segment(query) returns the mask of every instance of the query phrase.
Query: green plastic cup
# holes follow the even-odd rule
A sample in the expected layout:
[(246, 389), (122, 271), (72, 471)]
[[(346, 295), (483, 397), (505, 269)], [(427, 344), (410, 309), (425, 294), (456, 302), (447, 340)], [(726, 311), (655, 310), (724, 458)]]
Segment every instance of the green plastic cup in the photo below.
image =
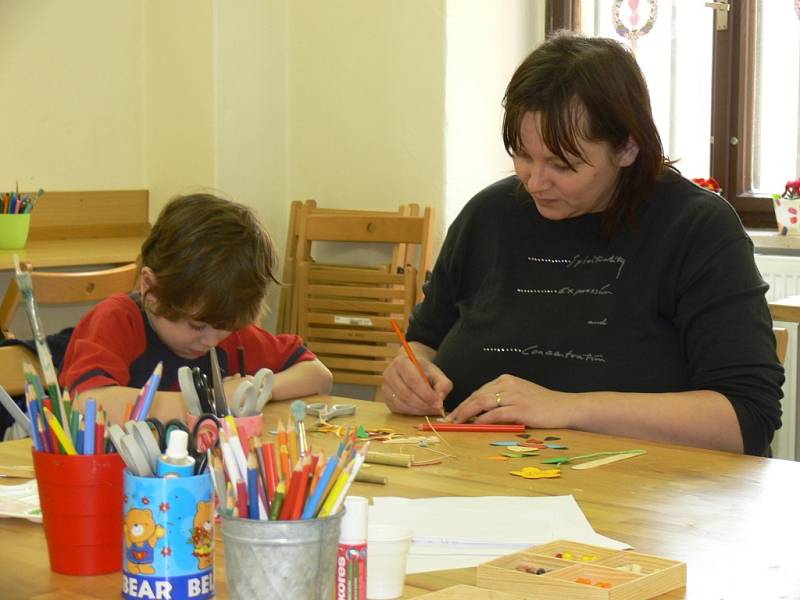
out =
[(30, 214), (0, 214), (0, 249), (20, 249), (25, 247), (28, 236), (30, 223)]

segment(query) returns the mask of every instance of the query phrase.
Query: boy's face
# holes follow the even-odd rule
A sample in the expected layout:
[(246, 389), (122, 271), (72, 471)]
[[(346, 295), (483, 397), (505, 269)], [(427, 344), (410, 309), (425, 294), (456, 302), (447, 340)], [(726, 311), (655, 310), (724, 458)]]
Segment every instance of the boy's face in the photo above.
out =
[[(147, 317), (152, 327), (161, 340), (178, 356), (188, 359), (196, 359), (202, 356), (230, 335), (231, 331), (216, 329), (205, 323), (185, 318), (181, 318), (174, 321), (154, 314), (146, 309)], [(146, 298), (146, 294), (156, 279), (150, 267), (142, 267), (139, 283), (139, 290), (142, 298)], [(143, 301), (147, 304), (155, 301), (155, 298), (149, 297)]]
[(211, 348), (216, 346), (231, 334), (230, 331), (214, 329), (210, 325), (183, 318), (176, 321), (172, 321), (165, 318), (149, 314), (150, 323), (161, 340), (178, 356), (188, 359), (196, 359), (206, 354)]

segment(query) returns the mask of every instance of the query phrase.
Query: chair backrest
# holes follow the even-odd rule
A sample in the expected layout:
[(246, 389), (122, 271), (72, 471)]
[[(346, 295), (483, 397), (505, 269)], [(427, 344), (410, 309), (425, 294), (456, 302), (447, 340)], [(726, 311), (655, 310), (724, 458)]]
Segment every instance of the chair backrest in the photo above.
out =
[[(430, 269), (432, 257), (432, 243), (434, 210), (430, 207), (426, 207), (421, 215), (389, 214), (349, 211), (341, 213), (322, 212), (318, 210), (312, 210), (304, 205), (300, 211), (298, 228), (297, 261), (311, 261), (311, 243), (316, 242), (345, 242), (402, 245), (406, 248), (417, 248), (417, 264), (413, 265), (417, 273), (417, 286), (418, 297), (422, 296), (422, 285), (425, 279), (426, 272)], [(408, 253), (401, 258), (404, 264), (395, 265), (405, 268), (410, 263)]]
[[(297, 301), (294, 283), (297, 262), (305, 260), (312, 261), (312, 245), (316, 242), (338, 241), (343, 242), (372, 243), (377, 242), (391, 244), (392, 253), (389, 261), (384, 264), (356, 268), (377, 268), (391, 272), (398, 272), (411, 263), (423, 272), (419, 282), (419, 290), (424, 279), (425, 272), (430, 269), (433, 213), (430, 209), (420, 217), (420, 207), (416, 204), (400, 205), (397, 211), (373, 211), (367, 210), (318, 208), (315, 200), (310, 199), (303, 202), (295, 201), (291, 204), (287, 239), (283, 259), (284, 263), (277, 324), (278, 332), (297, 332)], [(398, 234), (394, 234), (394, 224), (399, 217), (416, 217), (426, 233), (414, 233), (407, 242), (408, 231)], [(365, 218), (373, 229), (379, 222), (384, 239), (377, 239), (372, 235), (366, 238), (353, 230), (354, 223)], [(336, 233), (342, 231), (342, 226), (347, 233), (345, 237)], [(317, 217), (329, 217), (318, 222)], [(339, 265), (346, 268), (354, 265)], [(407, 230), (409, 221), (404, 223)], [(390, 239), (392, 235), (398, 239)]]
[[(131, 263), (121, 266), (102, 270), (75, 272), (54, 272), (33, 270), (30, 263), (25, 263), (25, 269), (31, 272), (31, 278), (37, 305), (82, 303), (99, 301), (116, 292), (126, 293), (133, 290), (138, 272), (136, 263)], [(8, 330), (15, 316), (21, 300), (16, 278), (12, 277), (0, 305), (0, 329)]]
[(412, 265), (401, 274), (364, 269), (347, 269), (314, 265), (304, 260), (298, 264), (297, 282), (299, 317), (298, 329), (306, 344), (334, 374), (334, 382), (379, 387), (384, 370), (399, 349), (399, 341), (391, 326), (392, 318), (405, 328), (414, 304), (416, 271)]
[(777, 327), (773, 327), (773, 332), (776, 339), (776, 350), (779, 361), (783, 365), (785, 361), (788, 349), (788, 343), (789, 339), (788, 330), (785, 328)]

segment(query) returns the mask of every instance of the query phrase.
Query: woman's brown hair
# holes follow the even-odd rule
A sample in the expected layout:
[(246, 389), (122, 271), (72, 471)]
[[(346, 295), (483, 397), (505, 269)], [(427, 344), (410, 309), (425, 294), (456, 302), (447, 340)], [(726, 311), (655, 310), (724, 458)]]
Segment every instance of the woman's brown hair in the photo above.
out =
[(143, 245), (139, 262), (153, 271), (156, 280), (146, 293), (156, 300), (146, 306), (155, 314), (171, 320), (186, 318), (208, 324), (217, 329), (233, 331), (258, 320), (263, 313), (265, 296), (270, 282), (275, 281), (276, 251), (269, 235), (249, 207), (206, 193), (173, 197), (164, 207)]
[(584, 159), (580, 149), (581, 140), (608, 143), (612, 150), (618, 151), (624, 148), (630, 137), (638, 144), (639, 152), (633, 164), (622, 169), (604, 216), (604, 230), (609, 236), (631, 221), (636, 209), (653, 189), (658, 178), (671, 163), (664, 155), (662, 143), (652, 116), (649, 93), (642, 73), (633, 55), (621, 44), (611, 39), (586, 37), (569, 32), (558, 32), (530, 54), (517, 69), (509, 82), (504, 98), (503, 141), (509, 155), (521, 152), (520, 125), (526, 113), (537, 113), (540, 117), (542, 138), (548, 149), (566, 163), (572, 164), (567, 155)]

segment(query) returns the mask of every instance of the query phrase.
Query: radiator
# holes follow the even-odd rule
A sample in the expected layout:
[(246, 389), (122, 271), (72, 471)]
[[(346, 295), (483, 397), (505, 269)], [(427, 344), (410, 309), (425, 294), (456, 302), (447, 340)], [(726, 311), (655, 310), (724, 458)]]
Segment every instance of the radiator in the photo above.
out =
[[(800, 429), (797, 421), (798, 387), (797, 383), (798, 363), (798, 323), (776, 321), (775, 326), (787, 328), (789, 335), (788, 351), (784, 365), (786, 379), (783, 387), (782, 416), (783, 425), (776, 433), (772, 447), (773, 457), (792, 460), (796, 460), (800, 444), (797, 439), (797, 433)], [(766, 300), (771, 301), (800, 294), (800, 257), (756, 254), (755, 259), (762, 276), (770, 286)]]

